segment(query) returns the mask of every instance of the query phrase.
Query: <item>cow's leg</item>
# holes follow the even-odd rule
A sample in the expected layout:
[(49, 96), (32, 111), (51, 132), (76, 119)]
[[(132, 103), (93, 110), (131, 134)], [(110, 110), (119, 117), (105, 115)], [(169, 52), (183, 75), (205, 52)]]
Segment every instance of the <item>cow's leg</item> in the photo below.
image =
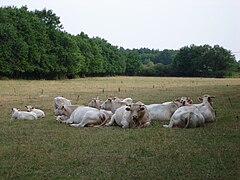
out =
[(150, 125), (150, 122), (146, 122), (139, 127), (144, 128)]
[(113, 124), (115, 120), (115, 113), (111, 118), (111, 119), (107, 124), (106, 122), (106, 126), (110, 126), (113, 125)]
[(68, 119), (63, 121), (64, 123), (68, 124), (72, 124), (73, 123), (73, 119), (71, 118)]
[(74, 127), (79, 127), (80, 126), (81, 128), (81, 123), (77, 124), (69, 124), (69, 126)]
[(99, 119), (85, 119), (87, 120), (83, 120), (81, 123), (81, 127), (86, 127), (84, 126), (93, 127), (95, 125), (102, 123), (101, 122), (101, 120)]
[(121, 122), (122, 126), (122, 128), (129, 128), (130, 126), (129, 122), (126, 120), (124, 118)]

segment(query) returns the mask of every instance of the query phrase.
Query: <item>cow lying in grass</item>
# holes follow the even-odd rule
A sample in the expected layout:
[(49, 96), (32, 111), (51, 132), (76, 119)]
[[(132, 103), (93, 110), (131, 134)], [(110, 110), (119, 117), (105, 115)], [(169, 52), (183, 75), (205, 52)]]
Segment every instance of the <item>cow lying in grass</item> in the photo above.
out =
[(36, 113), (33, 112), (21, 111), (16, 108), (12, 108), (11, 119), (12, 120), (18, 119), (19, 120), (33, 120), (37, 119), (37, 117)]
[(139, 127), (143, 128), (148, 126), (150, 125), (150, 121), (149, 112), (145, 105), (141, 102), (136, 102), (138, 103), (133, 103), (129, 105), (122, 106), (116, 110), (115, 114), (112, 117), (110, 121), (110, 122), (107, 123), (106, 126), (110, 126), (113, 125), (114, 122), (119, 126), (123, 128), (130, 128)]
[(188, 105), (190, 106), (184, 106), (177, 109), (171, 117), (169, 125), (163, 125), (163, 127), (168, 128), (176, 127), (185, 128), (194, 128), (202, 126), (207, 122), (213, 122), (215, 118), (215, 113), (212, 106), (212, 98), (214, 98), (214, 97), (209, 95), (205, 95), (198, 99), (202, 100), (202, 103), (198, 104)]
[(151, 121), (158, 120), (160, 121), (165, 120), (170, 120), (171, 117), (176, 110), (180, 107), (185, 105), (189, 105), (193, 102), (192, 101), (190, 98), (186, 97), (180, 97), (182, 98), (178, 98), (171, 102), (167, 102), (160, 104), (154, 104), (146, 105), (146, 106), (149, 111)]
[(26, 105), (28, 106), (24, 106), (26, 107), (28, 112), (32, 112), (36, 113), (38, 119), (39, 118), (44, 118), (45, 116), (44, 110), (43, 112), (41, 109), (37, 109), (30, 105)]

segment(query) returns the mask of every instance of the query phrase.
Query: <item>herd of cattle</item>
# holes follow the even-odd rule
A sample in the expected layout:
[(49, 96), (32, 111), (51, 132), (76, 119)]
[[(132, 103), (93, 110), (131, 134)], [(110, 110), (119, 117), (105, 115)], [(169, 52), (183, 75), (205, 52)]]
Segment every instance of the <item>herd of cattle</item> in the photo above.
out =
[[(193, 101), (188, 97), (184, 97), (178, 98), (173, 101), (159, 104), (154, 104), (146, 105), (140, 101), (135, 103), (131, 98), (127, 98), (123, 99), (115, 97), (102, 101), (98, 98), (94, 98), (89, 102), (88, 106), (80, 105), (72, 105), (70, 100), (59, 96), (54, 98), (54, 104), (53, 109), (57, 121), (68, 124), (73, 127), (90, 127), (111, 126), (115, 124), (123, 128), (146, 127), (150, 125), (152, 121), (157, 121), (168, 120), (170, 121), (168, 125), (163, 125), (163, 127), (168, 128), (176, 127), (183, 128), (194, 128), (203, 126), (206, 123), (215, 121), (215, 112), (212, 105), (212, 100), (215, 96), (204, 95), (198, 99), (202, 102), (198, 104), (193, 104)], [(15, 108), (12, 108), (12, 115), (11, 119), (21, 119), (32, 120), (45, 117), (45, 113), (41, 110), (28, 105), (26, 107), (28, 111), (21, 111)]]

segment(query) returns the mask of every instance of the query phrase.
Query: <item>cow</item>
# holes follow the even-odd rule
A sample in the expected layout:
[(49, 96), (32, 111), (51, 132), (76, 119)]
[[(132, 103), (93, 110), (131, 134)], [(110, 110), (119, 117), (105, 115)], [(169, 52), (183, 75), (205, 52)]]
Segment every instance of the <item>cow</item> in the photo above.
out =
[[(74, 117), (70, 116), (71, 122), (75, 123), (74, 124), (70, 124), (70, 126), (75, 127), (82, 127), (89, 126), (87, 127), (94, 126), (95, 126), (103, 123), (109, 121), (112, 115), (113, 115), (111, 111), (99, 110), (95, 108), (89, 109), (91, 108), (84, 107), (86, 108), (82, 107), (78, 109), (77, 109), (73, 116)], [(69, 119), (68, 124), (70, 121)], [(77, 123), (78, 122), (80, 123)]]
[(100, 105), (105, 101), (100, 100), (97, 96), (97, 98), (93, 98), (89, 101), (88, 105), (89, 107), (93, 107), (99, 109), (100, 109)]
[(181, 107), (175, 111), (170, 120), (170, 121), (169, 125), (164, 125), (162, 126), (166, 128), (170, 128), (174, 127), (174, 126), (183, 128), (184, 127), (188, 128), (188, 127), (192, 128), (199, 127), (204, 125), (204, 123), (211, 122), (213, 122), (215, 119), (215, 114), (214, 110), (212, 106), (212, 98), (214, 98), (214, 96), (206, 95), (201, 96), (203, 97), (199, 97), (199, 100), (203, 102), (199, 104), (193, 104)]
[(160, 120), (158, 121), (166, 120), (170, 120), (171, 117), (174, 112), (180, 107), (187, 104), (192, 103), (192, 99), (191, 101), (190, 99), (185, 97), (183, 97), (175, 99), (175, 101), (162, 103), (163, 104), (154, 104), (146, 105), (146, 106), (149, 111), (151, 121)]
[(143, 128), (149, 126), (151, 121), (150, 122), (149, 112), (145, 105), (141, 102), (136, 102), (138, 103), (127, 104), (129, 105), (122, 106), (116, 110), (115, 114), (112, 117), (110, 121), (110, 122), (107, 123), (106, 126), (112, 126), (115, 121), (117, 125), (123, 128), (130, 128), (139, 127)]
[(173, 114), (170, 120), (170, 121), (169, 125), (163, 125), (163, 127), (168, 128), (178, 127), (181, 128), (194, 128), (203, 126), (205, 122), (205, 119), (197, 107), (193, 106), (181, 106), (183, 107), (178, 108)]
[(12, 108), (11, 119), (12, 120), (16, 119), (23, 120), (33, 120), (37, 119), (37, 117), (36, 113), (32, 112), (25, 111), (21, 111), (16, 108)]
[(55, 115), (56, 113), (55, 112), (58, 108), (64, 104), (65, 105), (72, 105), (70, 100), (67, 99), (63, 97), (59, 96), (58, 96), (54, 98), (54, 105), (53, 106)]
[(104, 109), (110, 111), (112, 111), (112, 113), (116, 113), (115, 112), (119, 107), (127, 105), (132, 103), (133, 99), (132, 101), (132, 98), (126, 98), (122, 100), (117, 98), (108, 98), (107, 100), (103, 102), (104, 103), (100, 105), (100, 109)]
[(69, 118), (74, 110), (78, 108), (78, 107), (82, 105), (68, 105), (62, 104), (62, 105), (58, 107), (55, 111), (55, 116), (61, 116), (63, 115)]
[(212, 105), (213, 105), (212, 100), (216, 96), (204, 95), (203, 96), (198, 98), (202, 103), (198, 104), (193, 104), (193, 106), (197, 107), (203, 116), (204, 116), (205, 120), (206, 123), (213, 122), (214, 122), (215, 118), (215, 112)]
[(28, 112), (32, 112), (36, 113), (37, 117), (40, 118), (44, 118), (45, 116), (44, 110), (43, 112), (41, 109), (37, 109), (30, 105), (26, 105), (28, 106), (24, 106), (26, 107)]

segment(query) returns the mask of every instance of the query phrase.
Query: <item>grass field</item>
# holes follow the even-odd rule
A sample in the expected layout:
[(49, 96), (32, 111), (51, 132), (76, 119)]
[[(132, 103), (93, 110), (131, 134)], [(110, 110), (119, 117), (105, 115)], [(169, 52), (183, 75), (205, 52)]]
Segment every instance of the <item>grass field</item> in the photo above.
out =
[[(86, 78), (70, 80), (52, 81), (46, 81), (4, 80), (0, 81), (0, 179), (239, 179), (240, 175), (240, 78), (221, 79), (203, 78), (174, 78), (118, 77), (105, 77), (103, 78)], [(56, 122), (52, 110), (54, 97), (60, 95), (72, 100), (72, 104), (87, 104), (92, 97), (98, 96), (102, 99), (115, 96), (122, 97), (130, 97), (137, 101), (141, 101), (147, 104), (169, 101), (180, 96), (189, 96), (197, 103), (197, 97), (203, 94), (215, 95), (214, 106), (217, 115), (215, 123), (207, 124), (202, 128), (192, 129), (165, 129), (161, 126), (169, 122), (153, 122), (151, 126), (144, 129), (122, 129), (118, 127), (84, 128), (74, 128)], [(23, 109), (28, 103), (44, 110), (46, 114), (45, 119), (32, 121), (10, 121), (10, 112), (12, 107)]]

